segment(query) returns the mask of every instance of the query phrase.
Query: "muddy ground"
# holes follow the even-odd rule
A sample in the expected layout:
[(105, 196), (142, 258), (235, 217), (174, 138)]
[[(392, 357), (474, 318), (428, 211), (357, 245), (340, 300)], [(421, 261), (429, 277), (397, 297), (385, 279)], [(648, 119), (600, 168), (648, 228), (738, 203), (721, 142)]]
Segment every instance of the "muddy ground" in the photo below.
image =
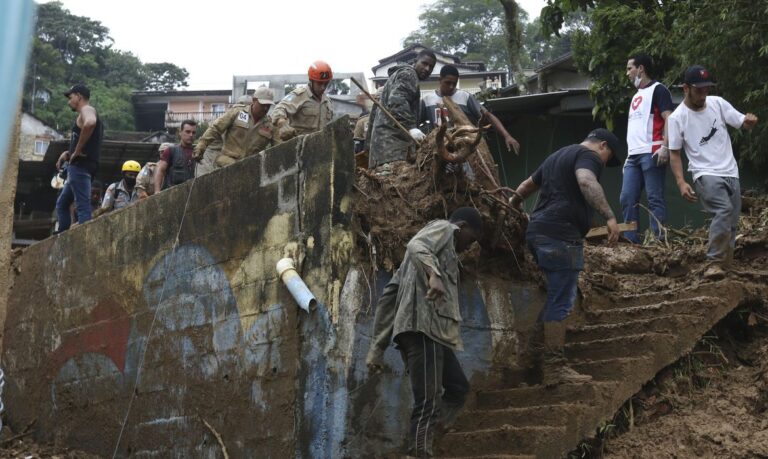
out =
[[(625, 405), (611, 422), (606, 422), (598, 431), (595, 439), (583, 443), (568, 456), (572, 458), (691, 458), (706, 457), (751, 458), (768, 457), (768, 306), (763, 299), (734, 311), (703, 337), (693, 351), (662, 371)], [(616, 298), (632, 293), (672, 290), (704, 282), (706, 230), (700, 229), (689, 233), (676, 235), (668, 246), (654, 242), (640, 249), (624, 246), (614, 249), (594, 245), (586, 250), (585, 257), (587, 265), (581, 283), (584, 307), (605, 298)], [(748, 198), (741, 220), (733, 264), (727, 278), (764, 284), (768, 281), (768, 206), (764, 198)]]

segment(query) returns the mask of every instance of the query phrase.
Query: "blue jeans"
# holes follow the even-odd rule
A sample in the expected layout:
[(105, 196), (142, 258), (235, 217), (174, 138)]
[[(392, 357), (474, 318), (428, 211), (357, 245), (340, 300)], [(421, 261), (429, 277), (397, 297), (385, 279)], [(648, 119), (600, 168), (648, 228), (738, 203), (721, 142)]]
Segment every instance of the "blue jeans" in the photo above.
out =
[(583, 268), (583, 246), (580, 242), (567, 242), (540, 235), (533, 235), (528, 238), (528, 246), (547, 280), (547, 297), (545, 305), (537, 320), (545, 322), (556, 322), (564, 320), (568, 315), (574, 306), (577, 294), (579, 273)]
[[(639, 203), (643, 189), (645, 189), (650, 211), (657, 218), (649, 217), (651, 229), (658, 238), (662, 237), (656, 219), (663, 224), (666, 224), (665, 184), (666, 166), (657, 166), (651, 153), (628, 156), (623, 171), (623, 180), (620, 198), (624, 222), (637, 222), (639, 217)], [(634, 243), (640, 243), (637, 231), (626, 231), (623, 235)]]
[(70, 228), (71, 224), (71, 219), (69, 207), (74, 200), (78, 221), (81, 225), (92, 218), (92, 211), (90, 202), (91, 184), (92, 179), (91, 175), (87, 169), (74, 165), (70, 165), (67, 169), (67, 180), (57, 201), (56, 205), (56, 209), (58, 221), (58, 231), (61, 232)]

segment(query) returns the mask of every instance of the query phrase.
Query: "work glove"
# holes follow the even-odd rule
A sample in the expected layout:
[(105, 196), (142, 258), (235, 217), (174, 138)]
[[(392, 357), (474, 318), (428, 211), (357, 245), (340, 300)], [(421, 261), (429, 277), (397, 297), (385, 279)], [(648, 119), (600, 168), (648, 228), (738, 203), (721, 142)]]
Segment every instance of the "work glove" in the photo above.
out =
[(661, 166), (666, 165), (669, 161), (669, 150), (666, 146), (662, 145), (656, 151), (653, 155), (655, 159), (657, 166)]
[(416, 128), (412, 128), (409, 132), (410, 136), (414, 139), (413, 140), (419, 143), (426, 137), (425, 135), (420, 129)]

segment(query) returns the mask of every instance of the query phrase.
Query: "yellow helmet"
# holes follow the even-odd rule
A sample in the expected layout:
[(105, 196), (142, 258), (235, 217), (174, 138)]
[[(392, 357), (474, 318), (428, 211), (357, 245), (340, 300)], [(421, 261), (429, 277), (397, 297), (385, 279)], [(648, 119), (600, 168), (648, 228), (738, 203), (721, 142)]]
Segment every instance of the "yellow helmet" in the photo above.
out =
[(140, 164), (136, 161), (132, 160), (127, 160), (129, 161), (124, 162), (122, 166), (122, 172), (136, 172), (136, 173), (140, 172), (141, 168)]

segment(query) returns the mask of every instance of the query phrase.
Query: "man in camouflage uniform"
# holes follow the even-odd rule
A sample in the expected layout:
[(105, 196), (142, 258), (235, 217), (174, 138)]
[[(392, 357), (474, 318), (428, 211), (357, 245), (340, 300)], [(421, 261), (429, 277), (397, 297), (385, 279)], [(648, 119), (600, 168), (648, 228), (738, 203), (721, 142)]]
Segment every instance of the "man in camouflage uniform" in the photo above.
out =
[[(214, 163), (220, 154), (223, 147), (223, 140), (213, 140), (207, 147), (203, 154), (203, 158), (197, 165), (195, 169), (195, 178), (211, 172), (215, 169)], [(242, 109), (251, 103), (252, 97), (246, 94), (238, 98), (237, 102), (230, 107), (230, 109), (237, 107)]]
[(419, 82), (428, 78), (436, 63), (435, 53), (425, 48), (417, 56), (416, 62), (412, 65), (400, 64), (394, 67), (381, 93), (380, 102), (398, 121), (404, 127), (409, 130), (409, 135), (402, 131), (390, 118), (375, 107), (372, 111), (370, 120), (369, 137), (367, 143), (369, 151), (369, 168), (373, 169), (384, 164), (406, 159), (410, 148), (414, 141), (419, 142), (426, 136), (417, 127), (417, 122), (419, 111), (420, 93)]
[(286, 141), (299, 135), (307, 134), (318, 131), (331, 121), (333, 114), (331, 102), (325, 92), (333, 77), (332, 71), (329, 65), (322, 61), (316, 61), (309, 67), (308, 72), (309, 81), (308, 86), (295, 89), (279, 102), (271, 114), (272, 123), (278, 131), (277, 142)]
[(235, 105), (211, 125), (199, 140), (195, 149), (194, 160), (201, 161), (204, 157), (204, 153), (212, 142), (223, 141), (222, 153), (216, 157), (213, 165), (215, 169), (229, 165), (239, 160), (257, 153), (271, 145), (273, 136), (271, 123), (267, 113), (273, 103), (273, 93), (269, 88), (260, 87), (254, 92), (251, 104), (244, 106)]

